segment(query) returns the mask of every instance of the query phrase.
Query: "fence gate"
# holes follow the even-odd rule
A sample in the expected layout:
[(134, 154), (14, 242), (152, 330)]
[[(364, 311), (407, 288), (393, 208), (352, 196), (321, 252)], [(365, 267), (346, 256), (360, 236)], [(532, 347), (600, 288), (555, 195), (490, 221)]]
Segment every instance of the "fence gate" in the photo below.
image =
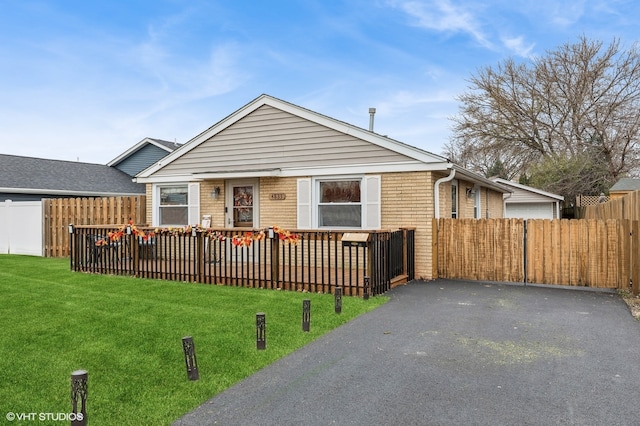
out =
[(631, 231), (637, 227), (637, 221), (623, 220), (589, 220), (495, 219), (434, 219), (435, 250), (434, 263), (435, 277), (461, 279), (534, 283), (628, 289), (634, 272), (637, 276), (640, 263), (640, 239), (637, 232)]

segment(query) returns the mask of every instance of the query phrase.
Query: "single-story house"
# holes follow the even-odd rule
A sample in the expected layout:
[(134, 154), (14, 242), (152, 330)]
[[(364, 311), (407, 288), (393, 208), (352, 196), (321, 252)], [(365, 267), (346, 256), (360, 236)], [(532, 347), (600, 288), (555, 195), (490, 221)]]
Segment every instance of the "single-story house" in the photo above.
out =
[(621, 178), (610, 188), (609, 193), (610, 200), (621, 198), (630, 193), (635, 191), (640, 190), (640, 178)]
[(46, 198), (105, 197), (141, 195), (145, 194), (145, 185), (133, 182), (132, 177), (175, 150), (180, 144), (151, 138), (147, 137), (111, 161), (107, 165), (0, 154), (0, 202), (5, 200), (20, 201), (36, 201)]
[(204, 218), (210, 227), (263, 228), (274, 225), (290, 229), (395, 229), (412, 226), (416, 231), (416, 277), (431, 278), (432, 222), (437, 217), (470, 218), (503, 217), (503, 195), (512, 190), (454, 164), (445, 158), (392, 139), (267, 95), (262, 95), (201, 133), (152, 166), (138, 174), (134, 180), (147, 185), (147, 221), (157, 227), (201, 224)]
[(564, 197), (535, 188), (504, 179), (500, 178), (492, 178), (493, 181), (502, 185), (512, 190), (512, 192), (504, 195), (504, 218), (539, 219), (557, 219), (562, 217), (561, 210)]

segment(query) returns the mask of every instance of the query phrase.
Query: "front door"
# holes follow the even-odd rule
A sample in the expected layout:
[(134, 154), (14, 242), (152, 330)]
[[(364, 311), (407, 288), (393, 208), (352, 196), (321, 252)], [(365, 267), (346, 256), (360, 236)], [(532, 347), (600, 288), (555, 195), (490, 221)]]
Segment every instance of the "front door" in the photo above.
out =
[(258, 226), (258, 207), (257, 203), (258, 195), (258, 186), (257, 182), (251, 181), (242, 181), (228, 183), (227, 192), (228, 196), (226, 201), (227, 221), (226, 219), (227, 227), (232, 227), (253, 228)]

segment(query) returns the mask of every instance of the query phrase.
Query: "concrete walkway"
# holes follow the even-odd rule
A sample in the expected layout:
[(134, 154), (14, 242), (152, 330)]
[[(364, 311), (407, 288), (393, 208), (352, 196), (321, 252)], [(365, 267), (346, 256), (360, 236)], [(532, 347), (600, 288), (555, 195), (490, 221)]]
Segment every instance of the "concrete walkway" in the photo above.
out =
[(640, 324), (632, 317), (623, 301), (614, 293), (541, 287), (439, 280), (427, 283), (417, 282), (389, 291), (391, 300), (385, 305), (346, 324), (223, 392), (174, 423), (178, 425), (563, 425), (640, 425)]

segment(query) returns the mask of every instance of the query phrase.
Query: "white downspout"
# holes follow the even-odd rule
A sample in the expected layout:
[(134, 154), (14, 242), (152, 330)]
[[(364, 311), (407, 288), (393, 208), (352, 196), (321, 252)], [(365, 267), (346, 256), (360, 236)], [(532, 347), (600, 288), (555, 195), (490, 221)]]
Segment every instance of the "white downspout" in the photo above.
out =
[(434, 210), (435, 208), (434, 216), (436, 219), (440, 219), (439, 204), (440, 204), (439, 199), (439, 187), (441, 183), (446, 182), (453, 180), (454, 176), (455, 176), (456, 170), (452, 168), (450, 175), (439, 179), (435, 182), (434, 187)]
[(503, 218), (506, 218), (506, 210), (507, 200), (514, 194), (510, 192), (506, 194), (503, 194)]

